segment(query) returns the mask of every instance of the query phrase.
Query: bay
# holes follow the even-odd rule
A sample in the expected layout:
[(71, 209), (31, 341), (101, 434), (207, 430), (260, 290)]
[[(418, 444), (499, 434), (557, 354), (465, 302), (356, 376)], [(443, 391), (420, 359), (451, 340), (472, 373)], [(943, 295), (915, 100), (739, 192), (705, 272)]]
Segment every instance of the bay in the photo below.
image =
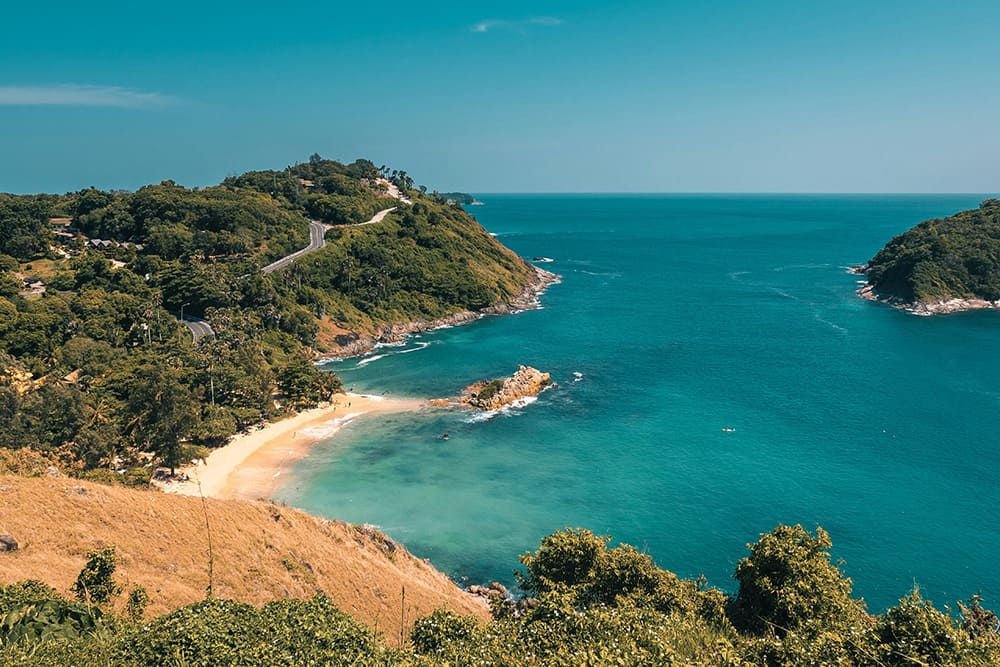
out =
[(474, 380), (511, 374), (521, 362), (551, 373), (558, 384), (529, 406), (484, 419), (468, 413), (433, 411), (353, 422), (299, 463), (278, 499), (321, 515), (377, 526), (462, 583), (513, 582), (518, 554), (537, 547), (541, 537), (565, 526), (585, 527), (648, 551), (660, 565), (688, 578), (704, 574), (712, 585), (734, 592), (732, 574), (748, 543), (781, 522), (824, 527), (832, 536), (836, 556), (873, 612), (891, 605), (916, 584), (939, 606), (981, 591), (990, 605), (1000, 600), (1000, 576), (993, 564), (1000, 549), (1000, 457), (994, 432), (1000, 399), (1000, 312), (978, 312), (922, 318), (857, 298), (858, 279), (845, 268), (867, 261), (888, 239), (925, 219), (976, 206), (984, 195), (478, 195), (487, 205), (469, 209), (487, 229), (522, 256), (554, 259), (541, 265), (563, 276), (542, 298), (544, 308), (421, 335), (363, 358), (330, 364), (354, 390), (414, 397), (449, 397)]

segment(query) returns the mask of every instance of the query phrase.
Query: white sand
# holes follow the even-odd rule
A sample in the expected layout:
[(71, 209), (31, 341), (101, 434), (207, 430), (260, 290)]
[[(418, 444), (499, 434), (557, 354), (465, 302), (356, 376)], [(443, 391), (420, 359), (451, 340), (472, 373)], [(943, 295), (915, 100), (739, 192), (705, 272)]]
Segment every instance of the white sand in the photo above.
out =
[(233, 497), (256, 498), (269, 497), (277, 487), (279, 478), (289, 464), (305, 456), (312, 444), (337, 432), (343, 424), (365, 415), (416, 410), (427, 404), (417, 400), (389, 399), (383, 397), (354, 394), (338, 394), (332, 405), (303, 411), (290, 418), (267, 424), (257, 430), (234, 436), (228, 444), (212, 452), (203, 462), (179, 468), (178, 472), (188, 475), (188, 481), (164, 484), (165, 492), (218, 498)]

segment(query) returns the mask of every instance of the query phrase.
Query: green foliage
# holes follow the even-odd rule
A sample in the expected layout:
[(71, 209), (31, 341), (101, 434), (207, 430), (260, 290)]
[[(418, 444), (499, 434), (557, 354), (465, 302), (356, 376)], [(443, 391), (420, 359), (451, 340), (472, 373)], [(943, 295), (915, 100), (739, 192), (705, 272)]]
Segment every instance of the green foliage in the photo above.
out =
[(502, 379), (498, 379), (490, 382), (477, 393), (476, 397), (481, 400), (488, 400), (494, 396), (503, 388), (504, 380)]
[(121, 592), (121, 587), (113, 578), (116, 568), (116, 555), (114, 546), (108, 546), (98, 550), (94, 550), (87, 553), (88, 562), (79, 574), (72, 588), (78, 600), (92, 604), (102, 605), (109, 602)]
[(531, 269), (489, 235), (461, 210), (421, 200), (410, 207), (389, 215), (378, 225), (334, 230), (327, 235), (327, 247), (295, 264), (275, 285), (279, 292), (291, 296), (312, 311), (329, 313), (348, 325), (360, 325), (366, 321), (391, 322), (430, 320), (461, 311), (482, 309), (508, 299), (520, 292), (531, 276)]
[(148, 594), (145, 588), (141, 586), (133, 586), (129, 591), (126, 604), (126, 615), (131, 621), (136, 622), (142, 621), (145, 611), (150, 599)]
[(575, 529), (567, 528), (543, 538), (539, 549), (533, 554), (529, 552), (520, 556), (519, 560), (526, 568), (527, 572), (518, 575), (522, 589), (534, 595), (540, 595), (552, 592), (565, 592), (588, 586), (593, 582), (595, 566), (599, 556), (605, 552), (610, 538), (595, 535), (587, 529)]
[(277, 371), (277, 378), (278, 386), (285, 396), (291, 407), (298, 409), (313, 407), (320, 402), (329, 400), (333, 392), (339, 390), (341, 386), (338, 378), (332, 374), (320, 372), (316, 367), (304, 359), (294, 358)]
[(858, 625), (865, 616), (863, 603), (851, 598), (851, 583), (831, 561), (829, 551), (832, 544), (828, 534), (821, 528), (817, 528), (815, 538), (800, 526), (778, 526), (772, 533), (764, 534), (758, 542), (749, 546), (752, 554), (739, 562), (735, 575), (740, 585), (732, 610), (733, 622), (741, 629), (754, 634), (774, 634), (781, 637), (790, 632), (808, 632), (815, 628), (842, 628)]
[(51, 235), (47, 225), (50, 211), (57, 198), (51, 195), (18, 196), (0, 193), (0, 252), (22, 260), (27, 260), (46, 250)]
[(123, 637), (110, 664), (142, 666), (181, 665), (191, 667), (343, 664), (348, 665), (377, 665), (394, 664), (393, 652), (382, 645), (373, 634), (341, 612), (322, 594), (308, 600), (288, 600), (270, 603), (259, 610), (249, 605), (230, 601), (210, 599), (174, 611)]
[(100, 610), (91, 606), (73, 603), (60, 599), (31, 601), (18, 608), (7, 612), (0, 621), (0, 641), (12, 644), (22, 642), (45, 642), (55, 640), (70, 640), (79, 638), (98, 629), (101, 617)]
[(0, 585), (0, 645), (25, 644), (62, 640), (70, 640), (82, 638), (97, 630), (102, 625), (102, 611), (91, 606), (73, 603), (64, 599), (53, 589), (42, 582), (26, 580), (5, 586)]
[(466, 643), (474, 638), (477, 625), (476, 620), (470, 617), (464, 617), (447, 610), (437, 610), (430, 615), (417, 620), (410, 635), (410, 639), (414, 650), (421, 654), (432, 654), (444, 650), (449, 644), (460, 643)]
[(658, 568), (650, 557), (625, 544), (608, 549), (609, 538), (596, 535), (585, 529), (566, 529), (544, 538), (538, 552), (521, 555), (520, 559), (527, 569), (527, 573), (518, 573), (522, 589), (540, 597), (539, 605), (532, 611), (532, 617), (547, 619), (564, 617), (568, 614), (597, 606), (643, 608), (666, 614), (695, 618), (714, 625), (728, 625), (724, 612), (726, 597), (722, 592), (714, 589), (703, 590), (700, 582), (680, 580), (674, 573)]
[[(844, 580), (828, 560), (829, 537), (818, 528), (815, 537), (798, 527), (780, 526), (750, 547), (752, 554), (738, 565), (747, 586), (758, 586), (757, 575), (773, 580), (767, 587), (778, 602), (766, 608), (769, 614), (787, 613), (784, 632), (771, 623), (739, 632), (721, 612), (720, 594), (658, 568), (643, 554), (626, 545), (607, 549), (608, 539), (584, 530), (563, 530), (544, 539), (536, 552), (522, 557), (529, 572), (521, 576), (541, 598), (487, 624), (442, 609), (414, 622), (408, 649), (388, 649), (381, 638), (359, 625), (320, 594), (310, 599), (274, 601), (259, 609), (238, 602), (210, 599), (182, 608), (139, 626), (146, 598), (142, 589), (132, 589), (124, 620), (65, 600), (44, 584), (29, 582), (0, 587), (0, 665), (77, 665), (81, 667), (170, 666), (375, 665), (409, 667), (453, 667), (457, 665), (576, 667), (580, 665), (741, 667), (819, 665), (874, 667), (928, 665), (983, 667), (1000, 664), (1000, 642), (993, 613), (982, 608), (978, 595), (962, 605), (962, 626), (914, 592), (881, 616), (851, 615), (863, 606), (859, 600), (843, 609)], [(740, 623), (751, 597), (728, 609)], [(708, 599), (720, 614), (700, 613)]]
[(983, 607), (981, 595), (977, 594), (964, 603), (959, 602), (958, 606), (962, 616), (961, 628), (973, 637), (981, 637), (995, 635), (1000, 631), (1000, 620), (994, 612)]
[[(153, 452), (168, 467), (183, 463), (184, 444), (220, 445), (236, 432), (293, 409), (315, 405), (341, 386), (333, 375), (320, 373), (306, 361), (331, 342), (330, 330), (347, 328), (367, 335), (389, 325), (491, 306), (522, 291), (532, 270), (459, 209), (412, 191), (412, 207), (387, 196), (383, 175), (406, 192), (413, 186), (405, 171), (379, 169), (365, 159), (347, 165), (317, 157), (281, 171), (247, 172), (216, 187), (188, 189), (169, 181), (130, 192), (87, 189), (64, 195), (0, 196), (0, 376), (12, 368), (31, 377), (27, 391), (0, 380), (0, 439), (10, 447), (26, 447), (63, 458), (72, 472), (110, 481), (128, 478), (143, 482), (134, 448)], [(49, 233), (49, 216), (70, 216), (83, 237), (120, 244), (94, 249), (74, 240), (63, 245), (72, 257), (47, 266), (49, 290), (40, 298), (24, 299), (13, 272), (60, 240)], [(330, 230), (327, 247), (273, 273), (263, 274), (259, 268), (309, 243), (308, 217), (350, 226), (392, 206), (399, 209), (378, 225)], [(205, 318), (217, 334), (193, 345), (190, 332), (177, 322), (183, 310), (184, 318)], [(275, 407), (272, 396), (283, 393), (284, 404)]]
[(931, 603), (922, 598), (917, 588), (900, 600), (899, 605), (888, 610), (878, 622), (876, 628), (881, 644), (882, 661), (888, 665), (941, 664), (956, 662), (966, 654), (966, 648), (971, 644), (968, 634), (956, 625), (949, 615), (934, 608)]
[(964, 211), (943, 219), (928, 220), (894, 238), (868, 262), (867, 271), (869, 281), (881, 297), (894, 299), (904, 303), (931, 302), (953, 298), (979, 298), (989, 300), (1000, 300), (1000, 200), (992, 199), (983, 202), (979, 209)]

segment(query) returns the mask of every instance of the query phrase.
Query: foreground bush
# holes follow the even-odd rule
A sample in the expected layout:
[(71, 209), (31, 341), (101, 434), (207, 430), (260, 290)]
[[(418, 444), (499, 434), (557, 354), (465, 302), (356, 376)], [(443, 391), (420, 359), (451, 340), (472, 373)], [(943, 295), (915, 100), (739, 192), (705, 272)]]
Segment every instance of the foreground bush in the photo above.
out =
[(734, 598), (658, 568), (650, 557), (625, 544), (608, 549), (609, 539), (584, 530), (563, 530), (545, 538), (536, 552), (523, 555), (522, 587), (535, 598), (493, 605), (499, 616), (487, 625), (442, 609), (414, 623), (407, 647), (396, 649), (337, 609), (326, 596), (272, 602), (259, 609), (239, 602), (210, 599), (181, 608), (142, 626), (139, 613), (121, 619), (87, 604), (70, 602), (42, 583), (26, 582), (0, 587), (0, 665), (115, 667), (155, 665), (194, 667), (208, 666), (339, 665), (422, 667), (466, 666), (693, 665), (729, 667), (819, 665), (872, 667), (927, 665), (982, 667), (1000, 664), (1000, 639), (997, 616), (982, 606), (978, 595), (959, 605), (961, 619), (937, 609), (915, 590), (882, 615), (868, 615), (861, 600), (851, 598), (851, 582), (830, 559), (830, 537), (820, 528), (814, 535), (800, 527), (780, 526), (753, 545), (736, 570), (739, 590)]

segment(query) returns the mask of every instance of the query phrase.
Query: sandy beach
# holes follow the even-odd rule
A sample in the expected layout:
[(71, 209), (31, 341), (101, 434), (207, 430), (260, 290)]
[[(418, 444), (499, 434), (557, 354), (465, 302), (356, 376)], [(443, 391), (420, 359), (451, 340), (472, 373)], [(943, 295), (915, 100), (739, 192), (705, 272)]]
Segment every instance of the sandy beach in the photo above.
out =
[(234, 436), (228, 444), (212, 452), (203, 462), (179, 468), (178, 472), (187, 475), (188, 481), (171, 482), (163, 486), (165, 492), (197, 496), (203, 494), (208, 497), (257, 499), (271, 497), (292, 464), (307, 455), (309, 449), (315, 442), (335, 434), (344, 424), (366, 415), (412, 411), (427, 406), (426, 402), (413, 399), (400, 399), (358, 394), (337, 394), (332, 404), (304, 411), (286, 419), (266, 424), (262, 428)]

